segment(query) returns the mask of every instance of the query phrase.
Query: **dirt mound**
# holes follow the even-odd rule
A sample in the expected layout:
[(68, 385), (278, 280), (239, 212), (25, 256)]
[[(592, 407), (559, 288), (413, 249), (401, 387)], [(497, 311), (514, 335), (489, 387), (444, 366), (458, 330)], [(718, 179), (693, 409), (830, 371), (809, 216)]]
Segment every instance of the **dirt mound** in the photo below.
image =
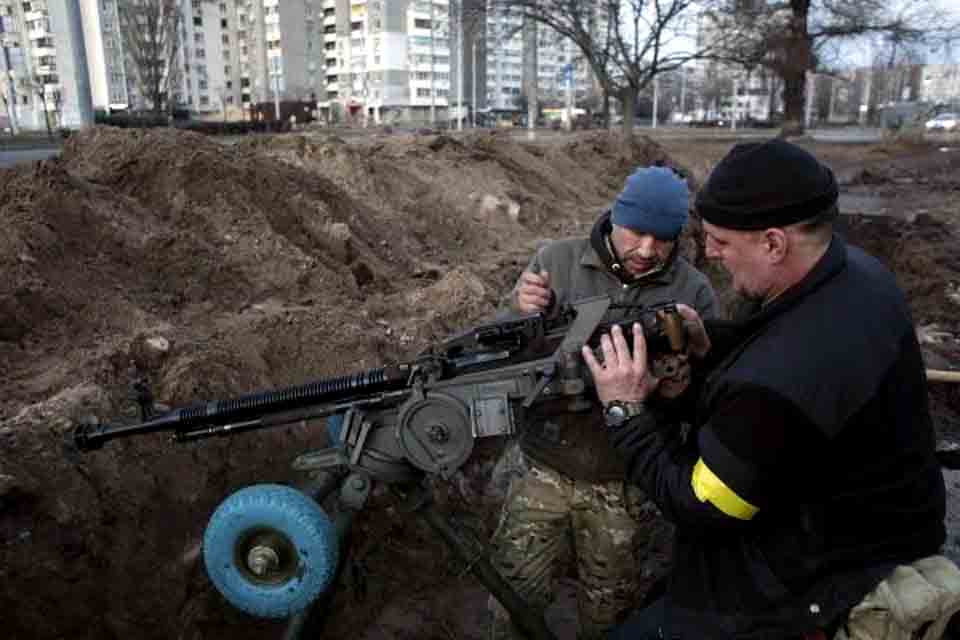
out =
[[(325, 136), (257, 137), (233, 146), (178, 130), (137, 131), (96, 128), (70, 138), (60, 159), (0, 172), (0, 216), (8, 224), (0, 242), (0, 351), (0, 528), (0, 604), (7, 638), (259, 638), (281, 634), (281, 624), (253, 620), (233, 610), (211, 589), (198, 554), (208, 514), (232, 490), (257, 482), (287, 480), (293, 455), (325, 444), (325, 433), (313, 425), (190, 445), (164, 446), (158, 437), (118, 442), (93, 455), (77, 455), (63, 439), (81, 416), (136, 420), (130, 384), (146, 379), (159, 403), (177, 405), (360, 370), (411, 357), (437, 338), (487, 319), (539, 241), (586, 230), (635, 166), (673, 161), (662, 147), (640, 137), (628, 143), (605, 134), (578, 135), (560, 142), (520, 143), (501, 133), (372, 137), (360, 142)], [(402, 514), (391, 494), (380, 491), (355, 525), (354, 552), (331, 606), (322, 637), (373, 637), (378, 627), (398, 637), (479, 637), (475, 612), (482, 610), (487, 595), (423, 525)], [(913, 301), (918, 324), (939, 326), (941, 335), (960, 335), (953, 313), (960, 277), (952, 252), (957, 232), (951, 218), (934, 215), (852, 225), (851, 237), (892, 264)], [(489, 534), (500, 495), (488, 482), (501, 443), (486, 443), (464, 474), (437, 488), (444, 510), (458, 513), (482, 540)], [(956, 347), (952, 337), (927, 352), (952, 361)], [(938, 408), (957, 402), (947, 390), (933, 392)], [(948, 422), (956, 418), (946, 408), (938, 414)]]
[[(117, 444), (87, 457), (64, 448), (65, 436), (81, 416), (135, 420), (131, 383), (146, 380), (160, 404), (174, 405), (291, 384), (408, 358), (435, 339), (488, 318), (539, 240), (585, 227), (634, 166), (664, 156), (662, 149), (646, 142), (552, 151), (490, 135), (387, 137), (356, 144), (329, 137), (264, 137), (232, 147), (183, 131), (96, 128), (70, 138), (60, 159), (0, 172), (0, 216), (8, 224), (0, 243), (0, 354), (5, 364), (0, 377), (0, 596), (5, 638), (210, 637), (258, 638), (279, 628), (235, 613), (211, 589), (199, 562), (199, 542), (208, 515), (225, 495), (245, 484), (289, 478), (289, 460), (303, 449), (324, 445), (323, 429), (291, 429), (194, 446), (165, 447), (156, 437)], [(382, 511), (369, 513), (357, 525), (374, 543), (371, 561), (421, 568), (424, 580), (388, 581), (381, 565), (343, 594), (363, 623), (400, 589), (429, 601), (443, 580), (463, 586), (465, 580), (415, 523), (385, 523)]]

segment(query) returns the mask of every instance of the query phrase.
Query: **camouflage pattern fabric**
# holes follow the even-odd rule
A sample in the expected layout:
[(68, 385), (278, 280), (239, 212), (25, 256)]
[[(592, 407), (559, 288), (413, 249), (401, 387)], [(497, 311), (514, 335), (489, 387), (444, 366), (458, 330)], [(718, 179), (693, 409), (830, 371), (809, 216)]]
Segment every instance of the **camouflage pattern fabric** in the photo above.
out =
[[(492, 542), (492, 563), (525, 600), (542, 609), (550, 605), (555, 572), (565, 551), (564, 546), (573, 543), (572, 553), (577, 565), (579, 638), (603, 638), (615, 624), (619, 616), (633, 604), (640, 572), (634, 549), (637, 544), (638, 522), (646, 501), (642, 491), (621, 481), (595, 483), (575, 480), (548, 467), (529, 461), (529, 470), (524, 476), (514, 479)], [(490, 600), (491, 620), (489, 637), (493, 640), (524, 637), (513, 626), (505, 609), (491, 596)]]

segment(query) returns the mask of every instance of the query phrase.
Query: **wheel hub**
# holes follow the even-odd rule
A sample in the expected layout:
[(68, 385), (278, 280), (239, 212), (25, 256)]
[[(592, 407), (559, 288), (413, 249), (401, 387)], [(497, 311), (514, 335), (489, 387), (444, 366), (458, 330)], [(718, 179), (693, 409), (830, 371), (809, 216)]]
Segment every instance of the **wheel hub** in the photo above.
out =
[(249, 551), (247, 558), (247, 567), (256, 575), (262, 577), (275, 570), (279, 567), (280, 559), (279, 555), (276, 550), (271, 547), (265, 546), (256, 546)]
[(300, 560), (295, 546), (289, 538), (277, 530), (263, 528), (250, 531), (239, 539), (234, 550), (236, 566), (247, 580), (255, 583), (272, 585), (284, 583), (294, 577), (299, 570)]

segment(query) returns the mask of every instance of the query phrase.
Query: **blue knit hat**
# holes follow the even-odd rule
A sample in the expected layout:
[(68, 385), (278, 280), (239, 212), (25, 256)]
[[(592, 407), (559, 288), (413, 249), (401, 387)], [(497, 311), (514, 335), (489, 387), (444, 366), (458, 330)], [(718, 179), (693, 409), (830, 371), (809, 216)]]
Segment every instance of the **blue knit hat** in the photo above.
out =
[(653, 166), (638, 169), (627, 178), (623, 191), (618, 195), (612, 209), (611, 223), (642, 233), (648, 233), (661, 240), (672, 240), (677, 238), (688, 219), (689, 201), (689, 190), (686, 182), (669, 168)]

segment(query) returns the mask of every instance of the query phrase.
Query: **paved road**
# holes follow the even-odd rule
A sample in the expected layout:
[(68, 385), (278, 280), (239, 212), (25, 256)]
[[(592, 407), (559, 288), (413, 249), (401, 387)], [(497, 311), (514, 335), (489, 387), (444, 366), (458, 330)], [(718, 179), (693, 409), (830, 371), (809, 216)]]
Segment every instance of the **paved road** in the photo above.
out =
[(59, 153), (59, 148), (36, 148), (32, 149), (4, 150), (0, 148), (0, 168), (5, 168), (17, 164), (46, 159)]

